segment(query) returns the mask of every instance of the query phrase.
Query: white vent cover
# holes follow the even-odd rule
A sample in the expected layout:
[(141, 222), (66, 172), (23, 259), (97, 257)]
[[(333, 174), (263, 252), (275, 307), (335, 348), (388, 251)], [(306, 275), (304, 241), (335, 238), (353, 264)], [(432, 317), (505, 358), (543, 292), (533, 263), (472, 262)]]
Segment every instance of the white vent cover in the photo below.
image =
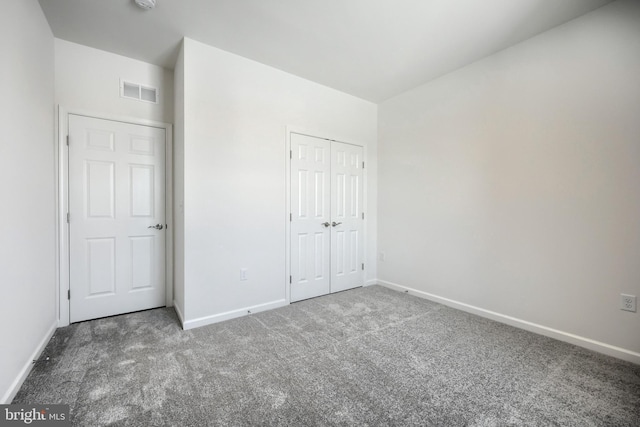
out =
[(123, 80), (120, 80), (120, 96), (126, 98), (133, 99), (145, 102), (156, 103), (158, 102), (158, 89), (153, 87), (143, 85)]

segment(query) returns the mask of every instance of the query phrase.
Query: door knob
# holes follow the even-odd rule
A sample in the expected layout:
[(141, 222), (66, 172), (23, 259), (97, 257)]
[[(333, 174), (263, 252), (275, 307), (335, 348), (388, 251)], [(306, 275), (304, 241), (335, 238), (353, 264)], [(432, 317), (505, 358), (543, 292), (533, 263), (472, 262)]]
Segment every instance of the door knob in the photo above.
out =
[(156, 224), (155, 226), (151, 225), (153, 226), (148, 226), (148, 228), (153, 228), (159, 230), (161, 230), (165, 227), (161, 224)]
[(326, 228), (330, 226), (331, 224), (329, 222), (325, 222), (320, 225), (322, 225)]
[(338, 225), (342, 224), (341, 222), (337, 222), (336, 224), (336, 222), (332, 222), (331, 226), (332, 225), (334, 227), (338, 226)]

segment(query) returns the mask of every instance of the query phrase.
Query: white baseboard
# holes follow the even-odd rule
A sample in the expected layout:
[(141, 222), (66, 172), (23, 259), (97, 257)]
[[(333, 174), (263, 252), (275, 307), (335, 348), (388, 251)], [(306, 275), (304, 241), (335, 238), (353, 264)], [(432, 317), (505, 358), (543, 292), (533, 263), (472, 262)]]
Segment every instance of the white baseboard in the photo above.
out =
[(285, 306), (290, 304), (284, 299), (280, 300), (226, 312), (185, 321), (182, 321), (183, 329), (186, 330), (211, 324), (260, 312)]
[(640, 364), (640, 353), (625, 349), (587, 338), (541, 325), (481, 308), (447, 298), (442, 297), (394, 283), (382, 280), (377, 280), (378, 284), (398, 291), (407, 292), (412, 295), (442, 304), (457, 309), (519, 328), (595, 351), (601, 353), (637, 364)]
[(173, 304), (174, 311), (176, 312), (176, 313), (183, 328), (184, 330), (184, 317), (182, 312), (181, 312), (178, 303), (177, 305), (174, 299)]
[(56, 319), (51, 325), (39, 343), (30, 357), (26, 362), (16, 378), (8, 389), (0, 402), (2, 404), (10, 404), (20, 389), (29, 374), (33, 368), (33, 361), (38, 359), (54, 334), (58, 326), (58, 322)]

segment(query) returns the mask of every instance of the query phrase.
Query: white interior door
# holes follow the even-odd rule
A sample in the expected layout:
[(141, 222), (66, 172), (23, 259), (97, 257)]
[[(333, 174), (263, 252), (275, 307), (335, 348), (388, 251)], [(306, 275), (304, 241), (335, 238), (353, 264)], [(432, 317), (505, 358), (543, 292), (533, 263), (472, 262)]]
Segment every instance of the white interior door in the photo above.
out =
[(332, 230), (331, 235), (331, 292), (337, 292), (364, 285), (363, 259), (364, 254), (363, 235), (363, 160), (363, 147), (332, 141), (331, 204)]
[(340, 291), (364, 285), (363, 261), (363, 180), (362, 147), (299, 134), (291, 133), (291, 289), (290, 298), (292, 302)]
[(70, 321), (74, 322), (163, 306), (165, 302), (165, 133), (164, 129), (74, 115), (69, 115), (69, 202), (70, 290)]
[(296, 301), (330, 293), (330, 235), (331, 231), (330, 220), (330, 198), (331, 168), (330, 141), (298, 134), (291, 134), (291, 297), (291, 301)]

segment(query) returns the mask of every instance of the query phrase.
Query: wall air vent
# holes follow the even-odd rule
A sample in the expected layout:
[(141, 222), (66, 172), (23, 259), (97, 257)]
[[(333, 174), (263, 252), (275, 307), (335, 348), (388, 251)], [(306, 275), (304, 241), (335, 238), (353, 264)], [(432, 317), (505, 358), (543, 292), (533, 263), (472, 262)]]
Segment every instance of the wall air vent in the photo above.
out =
[(153, 87), (143, 85), (123, 80), (120, 80), (120, 96), (124, 98), (132, 99), (145, 102), (153, 103), (158, 104), (158, 89)]

